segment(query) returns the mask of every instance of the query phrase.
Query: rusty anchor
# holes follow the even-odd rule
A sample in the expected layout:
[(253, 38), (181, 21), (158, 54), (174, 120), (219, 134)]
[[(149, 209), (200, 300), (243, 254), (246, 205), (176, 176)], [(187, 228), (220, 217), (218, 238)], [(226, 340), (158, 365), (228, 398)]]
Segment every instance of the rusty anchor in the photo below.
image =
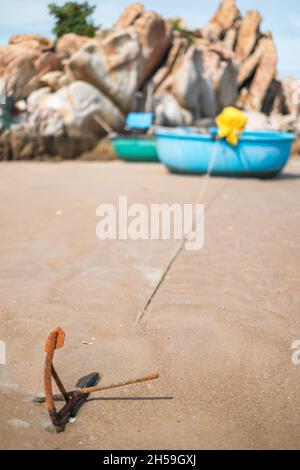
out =
[[(56, 349), (60, 349), (64, 346), (65, 334), (61, 327), (57, 327), (49, 334), (44, 348), (46, 355), (44, 369), (44, 386), (45, 396), (37, 396), (33, 398), (33, 402), (38, 403), (45, 403), (49, 413), (50, 418), (55, 428), (58, 433), (64, 431), (66, 425), (72, 417), (75, 417), (77, 413), (88, 397), (90, 393), (92, 393), (142, 382), (153, 380), (158, 378), (159, 374), (153, 374), (142, 377), (104, 386), (96, 386), (100, 379), (99, 373), (95, 372), (89, 374), (79, 379), (76, 384), (76, 388), (70, 391), (66, 390), (59, 376), (54, 367), (53, 362), (54, 354)], [(53, 378), (61, 394), (53, 394), (52, 380)], [(65, 403), (61, 409), (57, 410), (55, 403), (57, 401), (64, 401)]]

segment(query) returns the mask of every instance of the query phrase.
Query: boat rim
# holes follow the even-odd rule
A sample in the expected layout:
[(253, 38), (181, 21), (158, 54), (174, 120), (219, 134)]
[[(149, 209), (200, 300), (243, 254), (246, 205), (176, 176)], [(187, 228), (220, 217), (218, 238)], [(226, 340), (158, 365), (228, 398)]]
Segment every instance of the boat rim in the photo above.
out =
[[(195, 132), (193, 128), (186, 127), (176, 128), (158, 127), (155, 132), (156, 137), (164, 137), (172, 139), (188, 140), (209, 141), (213, 141), (213, 135), (216, 135), (217, 131), (217, 128), (208, 128), (208, 134)], [(295, 134), (290, 132), (283, 132), (271, 130), (248, 130), (243, 132), (239, 138), (239, 142), (266, 142), (291, 141), (295, 140)]]

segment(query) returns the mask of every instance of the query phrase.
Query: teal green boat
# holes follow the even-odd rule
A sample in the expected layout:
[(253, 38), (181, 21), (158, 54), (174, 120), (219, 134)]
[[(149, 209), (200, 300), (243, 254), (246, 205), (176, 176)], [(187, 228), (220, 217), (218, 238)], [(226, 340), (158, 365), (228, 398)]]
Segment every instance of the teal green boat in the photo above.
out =
[(159, 161), (156, 146), (156, 138), (153, 136), (123, 135), (119, 135), (112, 138), (111, 141), (114, 149), (118, 157), (124, 160), (129, 161), (144, 161), (155, 162)]
[(118, 157), (124, 160), (129, 161), (154, 162), (158, 162), (159, 160), (156, 147), (156, 136), (147, 133), (151, 126), (153, 119), (153, 113), (129, 113), (126, 119), (126, 132), (123, 134), (115, 134), (111, 136), (112, 145)]

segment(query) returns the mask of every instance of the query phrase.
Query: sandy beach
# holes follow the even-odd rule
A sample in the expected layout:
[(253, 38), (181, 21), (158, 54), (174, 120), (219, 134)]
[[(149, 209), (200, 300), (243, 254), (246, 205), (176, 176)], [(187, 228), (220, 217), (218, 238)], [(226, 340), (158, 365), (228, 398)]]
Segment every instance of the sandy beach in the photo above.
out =
[[(195, 203), (203, 177), (169, 174), (162, 165), (66, 161), (59, 163), (18, 162), (1, 163), (0, 212), (1, 235), (0, 254), (1, 264), (0, 337), (7, 345), (7, 364), (1, 367), (1, 388), (0, 447), (30, 449), (141, 449), (300, 448), (300, 367), (292, 364), (291, 343), (300, 338), (299, 296), (300, 264), (299, 244), (300, 240), (300, 160), (293, 159), (280, 177), (275, 180), (210, 178), (205, 195), (205, 246), (198, 252), (181, 251), (140, 321), (136, 320), (178, 246), (179, 241), (99, 241), (96, 236), (96, 207), (103, 202), (116, 203), (119, 194), (127, 194), (130, 202)], [(72, 388), (79, 377), (93, 371), (100, 371), (102, 384), (157, 372), (161, 375), (159, 380), (93, 395), (81, 409), (75, 422), (68, 425), (64, 434), (51, 433), (46, 407), (31, 403), (32, 396), (43, 391), (44, 342), (49, 332), (59, 324), (66, 332), (65, 348), (56, 352), (56, 366), (67, 387)]]

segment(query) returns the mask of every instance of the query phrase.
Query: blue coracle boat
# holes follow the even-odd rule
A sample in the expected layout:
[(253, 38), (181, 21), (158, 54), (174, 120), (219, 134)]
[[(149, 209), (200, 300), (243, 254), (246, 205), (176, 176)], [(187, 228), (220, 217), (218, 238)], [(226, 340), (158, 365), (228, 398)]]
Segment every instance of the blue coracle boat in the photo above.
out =
[(234, 147), (230, 145), (224, 140), (214, 140), (218, 129), (209, 129), (209, 132), (200, 134), (192, 128), (157, 128), (156, 132), (157, 142), (157, 149), (160, 160), (172, 171), (190, 173), (206, 173), (209, 169), (210, 173), (215, 175), (240, 176), (274, 177), (283, 169), (287, 162), (291, 152), (291, 147), (295, 137), (292, 133), (269, 131), (244, 131), (240, 137), (238, 145)]

